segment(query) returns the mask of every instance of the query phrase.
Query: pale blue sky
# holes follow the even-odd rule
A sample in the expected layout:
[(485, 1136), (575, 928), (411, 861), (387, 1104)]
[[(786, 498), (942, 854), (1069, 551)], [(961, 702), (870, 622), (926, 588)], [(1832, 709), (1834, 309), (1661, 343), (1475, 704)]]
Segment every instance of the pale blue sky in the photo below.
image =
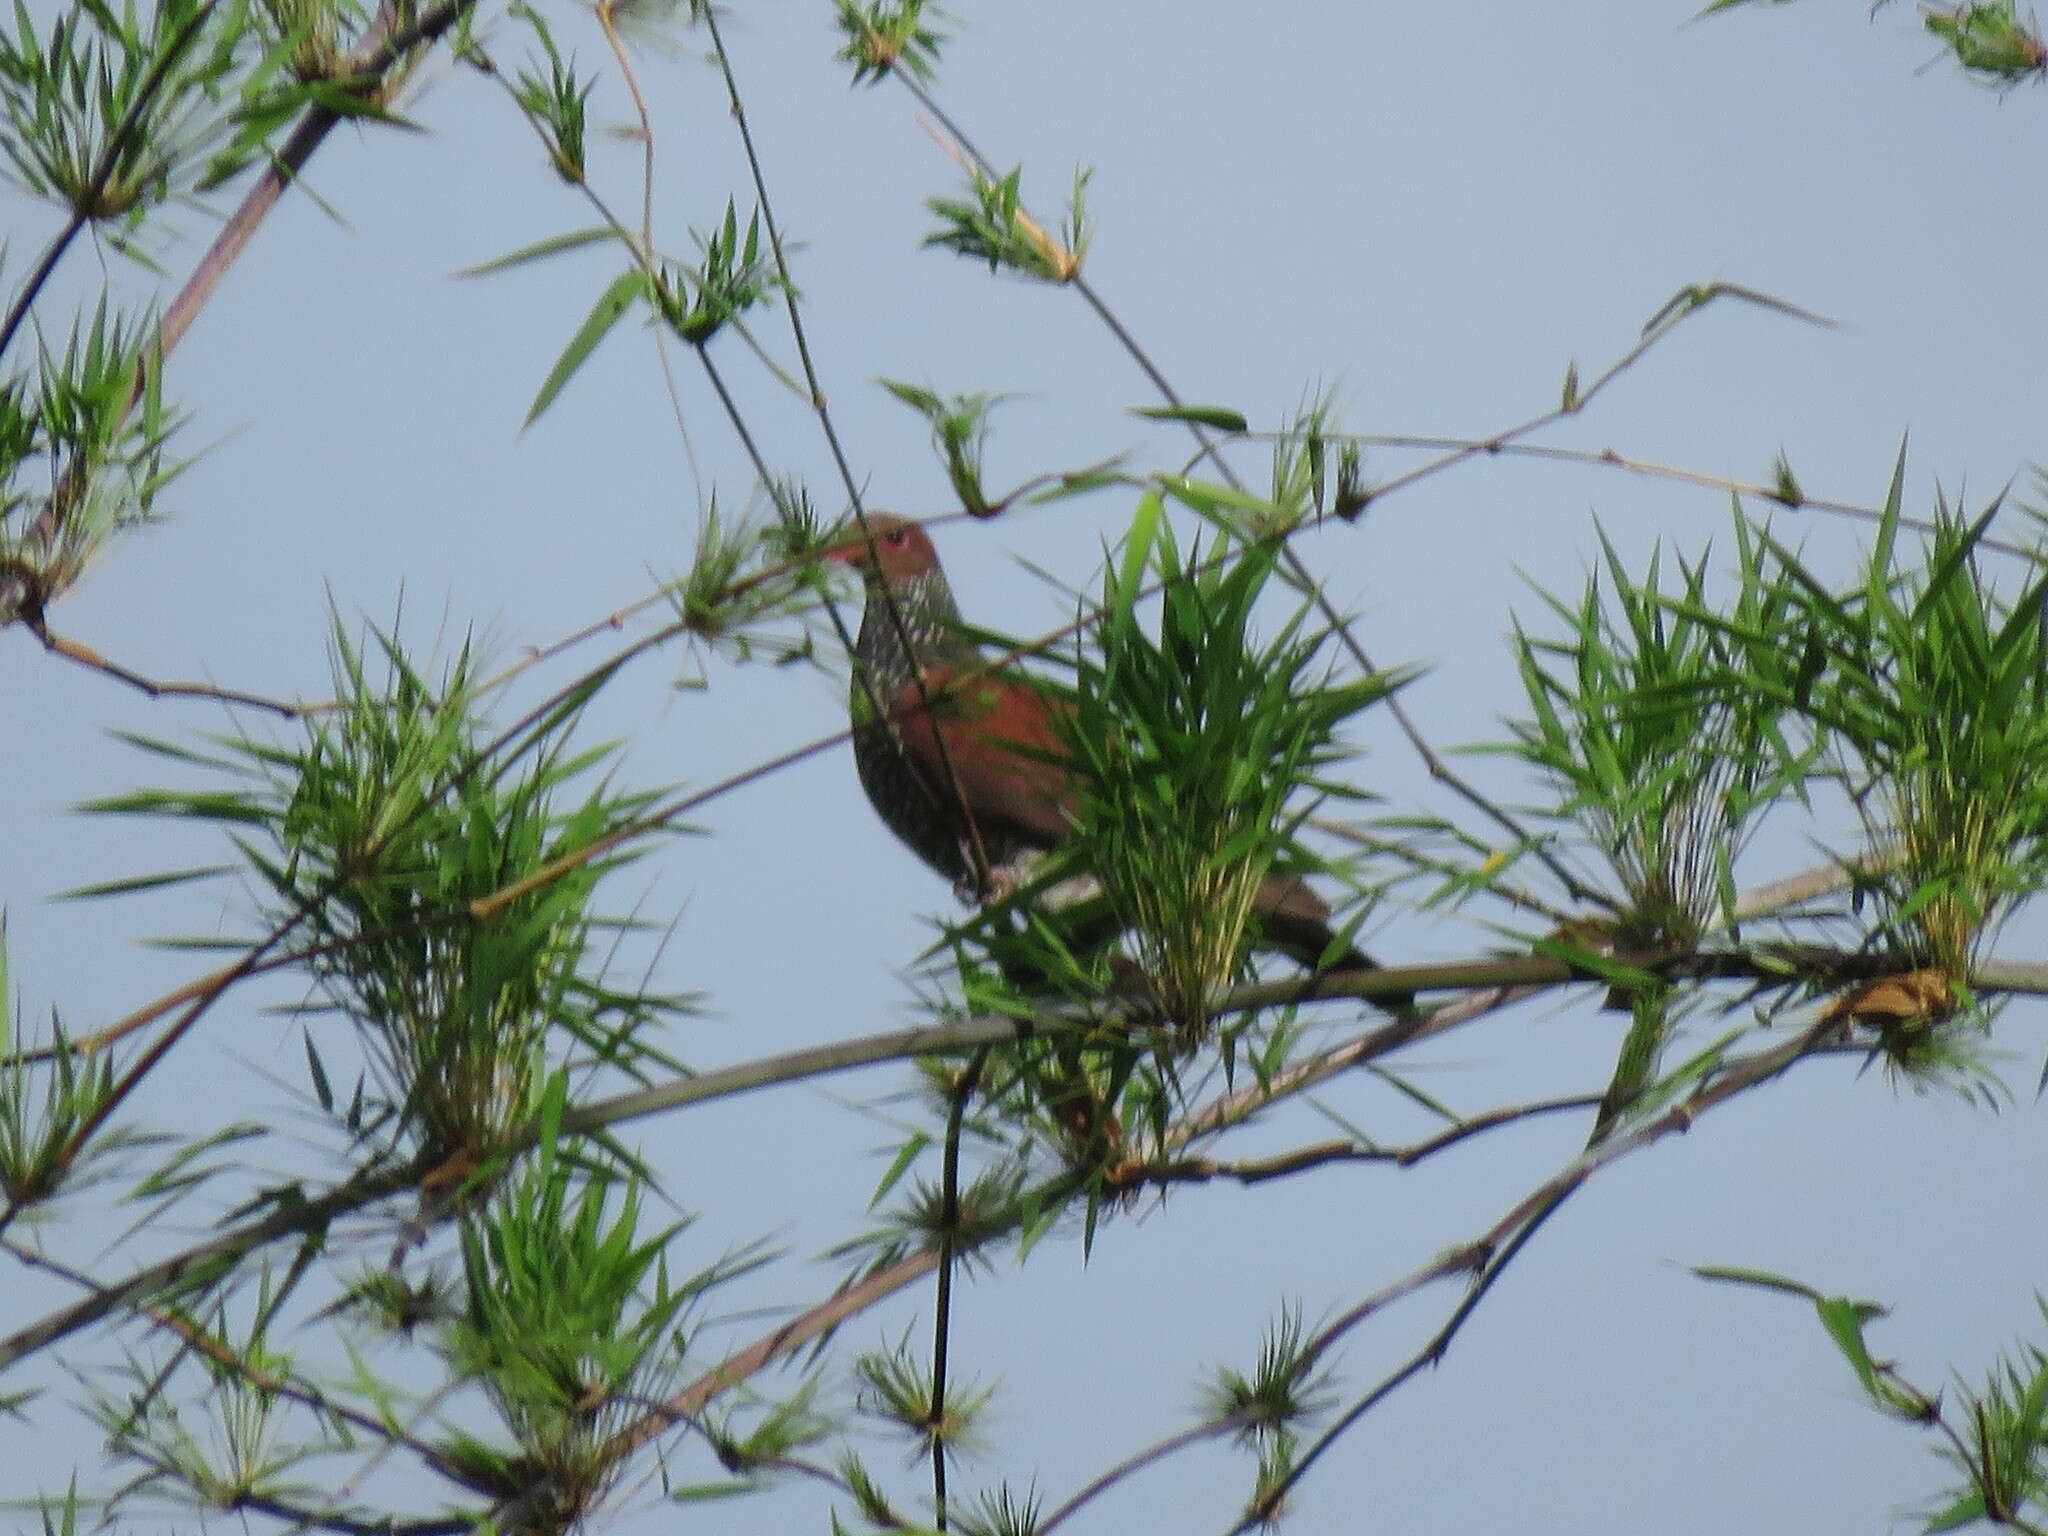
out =
[[(1910, 431), (1910, 503), (1925, 511), (1936, 482), (1981, 501), (2044, 452), (2043, 165), (2048, 133), (2038, 89), (2000, 99), (1937, 63), (1910, 7), (1796, 5), (1684, 27), (1684, 6), (1585, 1), (1440, 7), (1045, 2), (962, 6), (936, 89), (980, 145), (1049, 212), (1077, 163), (1094, 166), (1092, 279), (1187, 396), (1273, 422), (1325, 382), (1357, 431), (1486, 435), (1548, 407), (1572, 358), (1590, 376), (1684, 283), (1738, 281), (1834, 317), (1831, 332), (1736, 307), (1704, 314), (1555, 440), (1760, 481), (1782, 448), (1813, 494), (1875, 502)], [(519, 425), (541, 377), (613, 269), (596, 253), (474, 282), (454, 271), (589, 220), (492, 88), (443, 70), (406, 109), (428, 133), (338, 132), (312, 180), (345, 225), (290, 197), (175, 358), (169, 385), (213, 449), (174, 490), (174, 519), (114, 550), (52, 623), (137, 669), (279, 695), (324, 693), (328, 604), (430, 641), (475, 627), (507, 656), (599, 619), (682, 567), (700, 506), (648, 335), (622, 328), (534, 429)], [(1879, 1072), (1817, 1064), (1598, 1179), (1518, 1262), (1444, 1364), (1361, 1424), (1300, 1491), (1293, 1532), (1878, 1532), (1941, 1478), (1924, 1440), (1873, 1415), (1800, 1307), (1700, 1284), (1674, 1265), (1752, 1264), (1894, 1305), (1874, 1341), (1924, 1387), (1970, 1377), (2038, 1320), (2041, 1011), (2016, 1004), (2000, 1026), (2020, 1104), (2000, 1115), (1895, 1093)], [(1077, 1242), (1052, 1242), (964, 1287), (957, 1358), (1002, 1383), (998, 1458), (961, 1478), (1034, 1482), (1049, 1503), (1188, 1418), (1196, 1365), (1246, 1362), (1281, 1302), (1333, 1311), (1474, 1231), (1577, 1150), (1585, 1124), (1563, 1120), (1502, 1135), (1407, 1173), (1356, 1168), (1244, 1190), (1195, 1188), (1106, 1229), (1085, 1268)], [(947, 509), (921, 425), (871, 381), (1012, 392), (990, 460), (996, 484), (1134, 447), (1170, 464), (1183, 445), (1123, 413), (1152, 399), (1081, 302), (919, 246), (926, 198), (957, 182), (898, 89), (847, 91), (826, 4), (740, 6), (726, 22), (837, 419), (873, 503), (927, 515)], [(680, 918), (657, 982), (707, 991), (714, 1011), (674, 1046), (699, 1068), (897, 1025), (913, 1001), (900, 975), (951, 898), (867, 813), (842, 750), (707, 809), (709, 837), (670, 844), (623, 879), (617, 899)], [(1301, 542), (1380, 660), (1428, 664), (1406, 701), (1440, 746), (1479, 740), (1512, 705), (1509, 612), (1537, 613), (1521, 576), (1575, 589), (1601, 526), (1627, 551), (1722, 538), (1726, 497), (1550, 464), (1480, 462)], [(181, 894), (85, 908), (48, 903), (52, 891), (216, 853), (173, 830), (83, 822), (64, 807), (146, 781), (155, 768), (106, 734), (222, 729), (211, 705), (149, 702), (48, 658), (18, 629), (0, 637), (12, 732), (0, 788), (13, 807), (0, 889), (24, 1000), (86, 1030), (190, 976), (195, 962), (130, 940), (237, 925), (239, 914)], [(891, 1069), (638, 1125), (634, 1137), (699, 1224), (678, 1245), (683, 1269), (765, 1233), (794, 1256), (733, 1306), (800, 1305), (836, 1274), (808, 1257), (859, 1227), (886, 1132), (839, 1102), (888, 1096), (909, 1074)], [(681, 654), (640, 662), (593, 712), (639, 780), (704, 783), (838, 726), (841, 683), (820, 673), (712, 666), (708, 691), (675, 693)], [(1464, 1107), (1597, 1087), (1621, 1024), (1582, 1000), (1538, 1004), (1414, 1053), (1418, 1079)], [(1085, 587), (1128, 502), (1110, 495), (940, 535), (956, 588), (978, 622), (1027, 634), (1068, 616), (1017, 555)], [(658, 218), (672, 248), (744, 190), (717, 81), (684, 44), (639, 60), (658, 121)], [(182, 1048), (146, 1110), (172, 1125), (231, 1086), (247, 1116), (275, 1118), (304, 1071), (295, 1031), (243, 999)], [(1190, 1451), (1100, 1502), (1070, 1530), (1214, 1532), (1249, 1486), (1242, 1456)], [(773, 460), (836, 509), (836, 483), (811, 419), (723, 346)], [(677, 369), (703, 484), (741, 506), (750, 472), (686, 357)], [(1436, 1327), (1448, 1293), (1429, 1292), (1353, 1336), (1344, 1381), (1362, 1387)], [(1449, 809), (1383, 721), (1360, 773), (1395, 806)], [(1473, 925), (1402, 919), (1374, 940), (1384, 959), (1475, 955), (1492, 941)], [(708, 1515), (733, 1531), (824, 1530), (821, 1497), (798, 1488)], [(1328, 1102), (1391, 1138), (1420, 1124), (1387, 1089), (1338, 1084)], [(847, 1347), (926, 1333), (927, 1289), (847, 1327)], [(1818, 517), (1786, 518), (1818, 561), (1846, 560), (1862, 532)], [(13, 280), (49, 222), (16, 199), (5, 204)], [(599, 177), (629, 207), (638, 171), (627, 145), (604, 140)], [(1757, 849), (1756, 879), (1804, 866), (1813, 852), (1792, 834)], [(592, 70), (609, 63), (594, 24), (564, 10), (560, 35)], [(1280, 1147), (1330, 1134), (1299, 1108), (1250, 1143)], [(181, 275), (209, 231), (191, 214), (164, 265)], [(673, 1527), (644, 1487), (621, 1530)], [(1498, 763), (1472, 770), (1511, 800), (1528, 792)], [(608, 72), (593, 119), (625, 120)], [(2037, 924), (2008, 934), (2008, 951), (2039, 954)]]

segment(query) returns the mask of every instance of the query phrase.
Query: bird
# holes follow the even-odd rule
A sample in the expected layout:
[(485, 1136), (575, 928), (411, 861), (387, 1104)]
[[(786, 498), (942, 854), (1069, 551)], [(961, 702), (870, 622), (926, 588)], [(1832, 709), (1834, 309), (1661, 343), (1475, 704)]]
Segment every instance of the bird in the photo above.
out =
[[(1001, 895), (1021, 864), (1068, 841), (1075, 831), (1082, 790), (1063, 727), (1072, 705), (1033, 684), (1015, 669), (993, 667), (963, 627), (960, 609), (927, 531), (915, 521), (875, 511), (825, 549), (823, 558), (858, 569), (864, 580), (864, 609), (853, 647), (852, 745), (858, 776), (869, 801), (887, 828), (926, 865), (949, 880), (964, 899)], [(1299, 876), (1268, 874), (1252, 902), (1265, 942), (1315, 970), (1366, 970), (1380, 968), (1351, 942), (1338, 942), (1327, 903)], [(1382, 999), (1388, 1007), (1404, 1007), (1410, 998)]]

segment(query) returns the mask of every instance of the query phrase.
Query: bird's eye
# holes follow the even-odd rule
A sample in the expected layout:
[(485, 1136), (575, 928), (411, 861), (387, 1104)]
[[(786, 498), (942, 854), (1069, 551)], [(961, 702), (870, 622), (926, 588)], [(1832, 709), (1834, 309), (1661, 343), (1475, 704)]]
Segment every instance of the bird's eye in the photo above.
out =
[(894, 546), (900, 546), (906, 543), (908, 538), (907, 531), (898, 529), (888, 533), (884, 541)]

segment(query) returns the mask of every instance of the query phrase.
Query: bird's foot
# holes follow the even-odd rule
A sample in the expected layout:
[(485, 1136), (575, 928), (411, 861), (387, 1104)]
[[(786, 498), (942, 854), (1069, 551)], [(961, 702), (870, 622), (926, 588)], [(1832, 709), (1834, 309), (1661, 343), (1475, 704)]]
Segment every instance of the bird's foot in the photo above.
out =
[(1031, 879), (1043, 855), (1035, 850), (1027, 850), (1004, 862), (991, 864), (985, 871), (970, 870), (955, 882), (954, 893), (963, 906), (988, 906), (1006, 900)]
[(971, 871), (955, 881), (953, 889), (956, 898), (964, 907), (983, 907), (995, 904), (1007, 898), (1018, 887), (1019, 879), (1016, 870), (1006, 867), (996, 867), (981, 876)]

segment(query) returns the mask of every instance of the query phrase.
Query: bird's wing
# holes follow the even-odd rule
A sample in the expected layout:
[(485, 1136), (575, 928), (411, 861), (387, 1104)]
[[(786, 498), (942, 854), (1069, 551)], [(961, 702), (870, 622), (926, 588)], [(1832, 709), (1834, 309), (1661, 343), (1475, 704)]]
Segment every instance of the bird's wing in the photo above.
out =
[(925, 669), (920, 683), (909, 684), (889, 702), (905, 755), (936, 795), (949, 802), (958, 797), (979, 826), (1011, 830), (1028, 843), (1049, 848), (1069, 837), (1076, 798), (1074, 776), (1056, 712), (1065, 706), (1016, 679), (940, 663)]

